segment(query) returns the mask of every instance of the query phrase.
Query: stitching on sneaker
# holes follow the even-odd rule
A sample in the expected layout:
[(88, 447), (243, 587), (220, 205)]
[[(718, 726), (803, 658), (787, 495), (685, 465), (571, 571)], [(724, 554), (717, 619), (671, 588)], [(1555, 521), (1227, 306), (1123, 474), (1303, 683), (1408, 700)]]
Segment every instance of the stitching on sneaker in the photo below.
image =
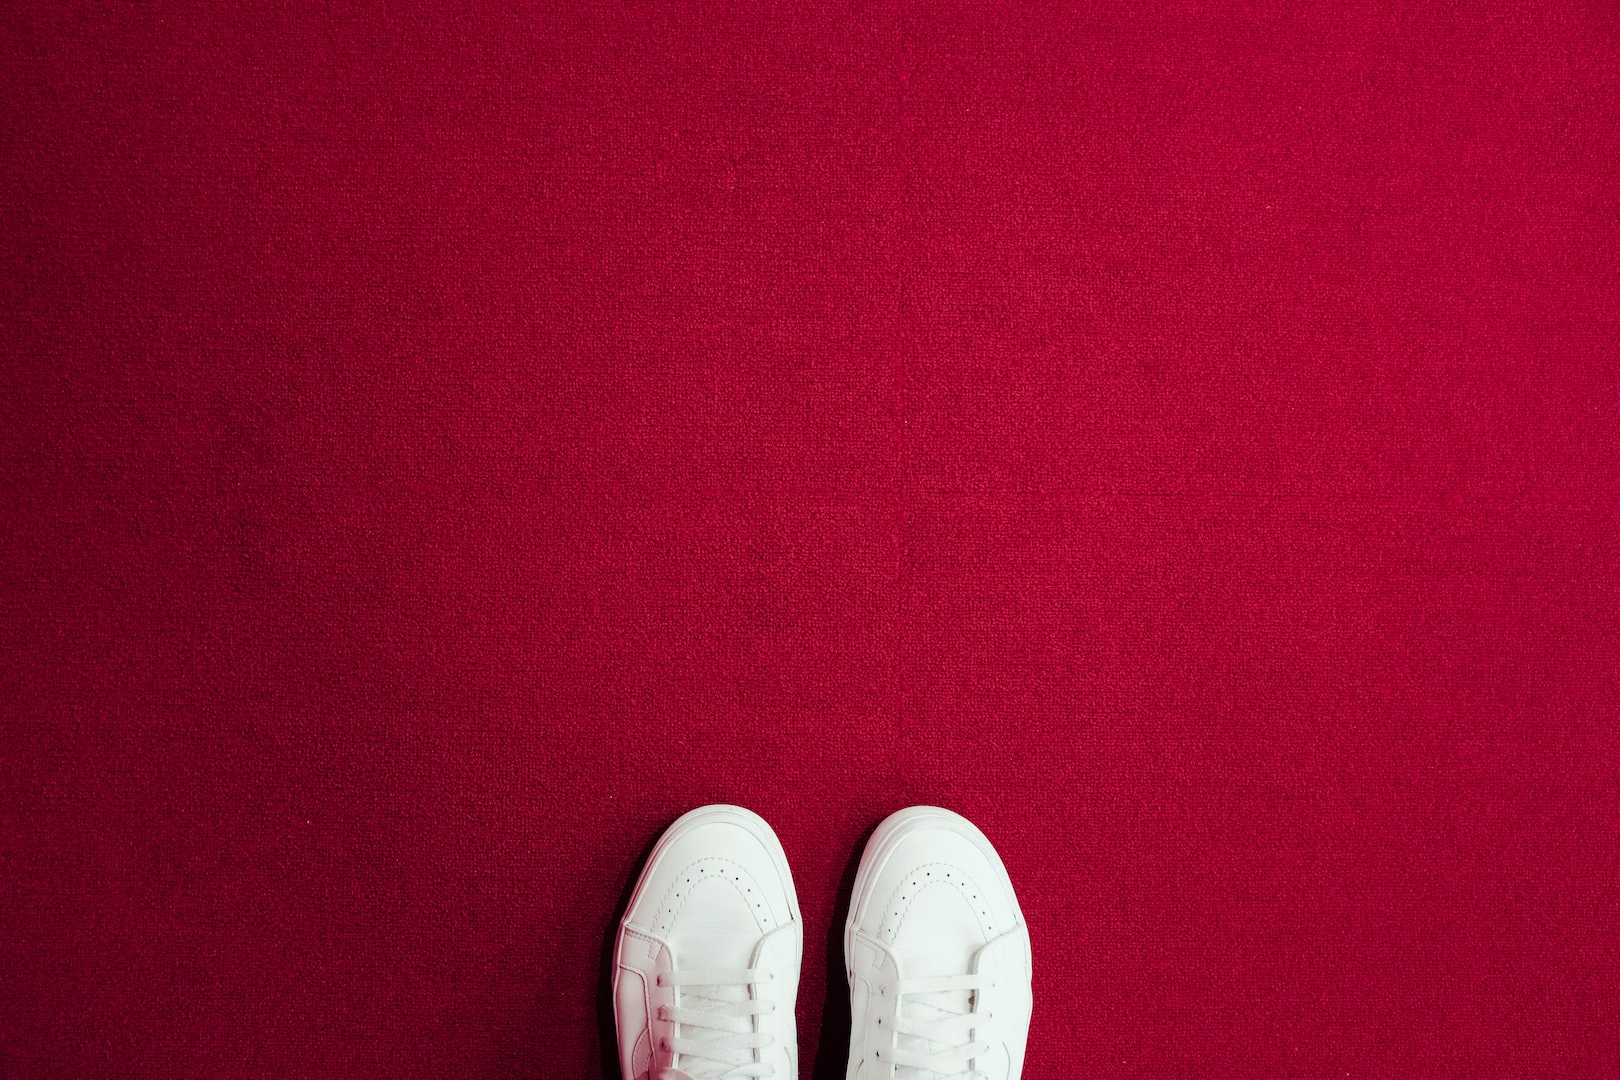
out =
[(759, 882), (735, 861), (716, 856), (708, 856), (692, 862), (678, 872), (660, 904), (656, 918), (659, 932), (668, 934), (693, 888), (709, 878), (720, 877), (732, 885), (750, 909), (761, 930), (768, 932), (776, 925)]
[(928, 887), (941, 884), (954, 886), (973, 911), (978, 922), (992, 938), (996, 935), (995, 924), (976, 886), (962, 868), (952, 863), (928, 863), (914, 868), (890, 896), (883, 910), (888, 913), (880, 925), (879, 938), (893, 942), (897, 934), (900, 923), (921, 894)]

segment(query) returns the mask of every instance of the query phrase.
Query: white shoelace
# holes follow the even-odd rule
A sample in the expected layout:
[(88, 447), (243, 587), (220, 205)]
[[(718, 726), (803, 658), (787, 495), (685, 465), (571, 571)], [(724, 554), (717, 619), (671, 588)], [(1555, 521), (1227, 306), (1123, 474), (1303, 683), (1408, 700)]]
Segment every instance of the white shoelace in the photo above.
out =
[(990, 1053), (989, 1043), (975, 1039), (976, 1030), (994, 1015), (972, 1011), (974, 998), (993, 985), (986, 975), (971, 974), (902, 979), (895, 988), (899, 1004), (896, 1036), (893, 1049), (882, 1057), (890, 1058), (900, 1080), (947, 1078), (954, 1080), (982, 1080), (984, 1074), (970, 1067), (971, 1062)]
[(774, 979), (773, 975), (754, 969), (696, 969), (676, 971), (658, 976), (658, 985), (676, 987), (678, 1006), (660, 1008), (660, 1019), (674, 1023), (676, 1033), (664, 1047), (675, 1053), (675, 1066), (662, 1071), (659, 1080), (738, 1080), (774, 1076), (774, 1066), (757, 1060), (756, 1051), (770, 1045), (773, 1035), (755, 1031), (755, 1018), (775, 1011), (775, 1004), (749, 992), (759, 984)]

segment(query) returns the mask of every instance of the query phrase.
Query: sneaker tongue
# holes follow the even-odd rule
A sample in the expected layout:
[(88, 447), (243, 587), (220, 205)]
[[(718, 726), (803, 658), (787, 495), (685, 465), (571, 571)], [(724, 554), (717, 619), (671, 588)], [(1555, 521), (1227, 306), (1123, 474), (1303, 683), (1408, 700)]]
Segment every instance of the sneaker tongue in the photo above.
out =
[[(689, 1009), (709, 1009), (725, 1002), (746, 1001), (749, 992), (741, 986), (692, 986), (681, 1001)], [(680, 1057), (680, 1068), (693, 1080), (717, 1080), (732, 1070), (732, 1066), (703, 1057), (694, 1057), (683, 1053)], [(709, 1031), (702, 1028), (687, 1028), (682, 1035), (697, 1043), (726, 1038), (724, 1031)]]
[[(970, 991), (944, 991), (936, 993), (911, 995), (903, 1002), (904, 1015), (908, 1026), (927, 1024), (967, 1014), (971, 1009)], [(896, 1041), (899, 1049), (935, 1056), (957, 1048), (953, 1045), (911, 1036), (902, 1036)], [(933, 1075), (925, 1072), (902, 1069), (897, 1074), (904, 1077)]]
[[(968, 974), (974, 971), (977, 952), (987, 943), (976, 913), (956, 888), (942, 883), (924, 889), (916, 895), (895, 939), (894, 949), (902, 959), (905, 978)], [(925, 1024), (967, 1014), (972, 1008), (971, 991), (962, 990), (910, 995), (902, 1004), (909, 1026)], [(902, 1036), (899, 1041), (901, 1049), (932, 1055), (948, 1051), (955, 1047), (925, 1039)], [(901, 1075), (929, 1075), (902, 1069)]]
[[(710, 1011), (717, 1006), (747, 1000), (747, 988), (740, 986), (711, 986), (686, 988), (681, 997), (681, 1003), (684, 1007)], [(732, 1070), (732, 1066), (707, 1058), (680, 1055), (680, 1071), (692, 1080), (716, 1080)], [(727, 1038), (726, 1032), (688, 1027), (682, 1030), (682, 1037), (697, 1043)]]
[[(711, 879), (694, 887), (681, 917), (678, 934), (672, 935), (670, 943), (681, 967), (711, 969), (749, 969), (761, 935), (750, 908), (733, 887), (721, 879)], [(683, 989), (678, 1000), (681, 1007), (707, 1011), (748, 1000), (748, 989), (741, 984), (733, 986), (694, 986)], [(671, 1072), (673, 1077), (686, 1077), (692, 1080), (715, 1080), (731, 1071), (732, 1066), (705, 1058), (681, 1054), (678, 1069)], [(699, 1043), (728, 1038), (725, 1032), (684, 1025), (680, 1032), (682, 1038)]]

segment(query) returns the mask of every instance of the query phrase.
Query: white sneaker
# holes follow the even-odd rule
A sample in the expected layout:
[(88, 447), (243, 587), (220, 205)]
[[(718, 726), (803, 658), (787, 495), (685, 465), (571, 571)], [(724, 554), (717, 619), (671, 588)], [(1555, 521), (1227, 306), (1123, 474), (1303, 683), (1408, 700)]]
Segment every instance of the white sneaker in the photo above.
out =
[(798, 1080), (795, 1007), (803, 943), (802, 920), (785, 854), (775, 834), (759, 816), (738, 806), (714, 805), (692, 810), (670, 825), (649, 856), (620, 927), (614, 959), (613, 988), (620, 1061), (625, 1080), (741, 1080), (748, 1077)]
[(886, 818), (869, 841), (857, 872), (845, 936), (846, 967), (851, 987), (852, 1030), (847, 1080), (933, 1080), (938, 1077), (1015, 1080), (1021, 1076), (1032, 1004), (1030, 939), (1008, 875), (994, 848), (978, 829), (956, 813), (933, 807), (912, 807)]

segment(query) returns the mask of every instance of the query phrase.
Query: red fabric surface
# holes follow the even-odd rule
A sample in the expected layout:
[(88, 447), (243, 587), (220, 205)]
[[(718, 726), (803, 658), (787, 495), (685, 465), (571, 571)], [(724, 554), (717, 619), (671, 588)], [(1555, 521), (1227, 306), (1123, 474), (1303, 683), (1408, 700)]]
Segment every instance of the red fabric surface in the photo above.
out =
[(795, 869), (809, 936), (800, 1012), (805, 1075), (841, 1077), (847, 1018), (835, 936), (861, 842), (884, 813), (920, 801), (963, 811), (997, 842), (1021, 892), (1037, 951), (1030, 1076), (1620, 1075), (1620, 16), (1613, 4), (942, 7), (751, 5), (406, 6), (9, 3), (3, 25), (0, 443), (4, 469), (0, 1069), (6, 1076), (599, 1076), (611, 1070), (605, 948), (641, 855), (670, 818), (705, 801), (740, 801), (776, 824)]

